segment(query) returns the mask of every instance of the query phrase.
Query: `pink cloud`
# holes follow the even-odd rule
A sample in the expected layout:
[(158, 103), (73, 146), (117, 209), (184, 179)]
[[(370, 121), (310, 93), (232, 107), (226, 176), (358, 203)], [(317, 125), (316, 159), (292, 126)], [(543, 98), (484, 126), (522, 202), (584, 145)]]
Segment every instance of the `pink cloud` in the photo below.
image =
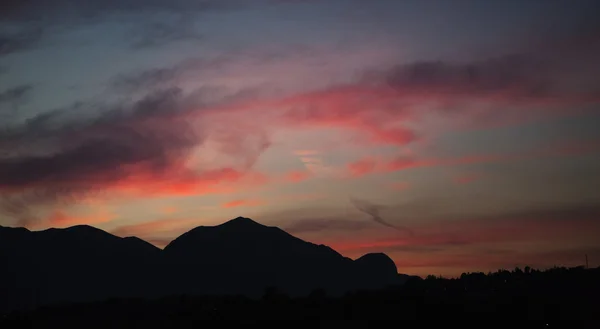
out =
[[(383, 173), (399, 171), (417, 168), (452, 166), (519, 161), (531, 159), (575, 156), (579, 156), (597, 153), (600, 149), (600, 143), (594, 140), (589, 141), (568, 141), (552, 142), (544, 146), (521, 152), (497, 154), (480, 154), (456, 157), (436, 158), (419, 158), (414, 156), (408, 157), (404, 156), (392, 158), (380, 158), (366, 157), (349, 163), (346, 168), (351, 177), (359, 177), (367, 174), (376, 173)], [(455, 181), (458, 183), (468, 183), (481, 178), (481, 174), (470, 174), (462, 177), (457, 177)]]
[(348, 164), (348, 169), (353, 177), (359, 177), (364, 175), (375, 171), (377, 167), (377, 160), (371, 157), (367, 157)]
[(537, 243), (546, 241), (579, 242), (583, 239), (593, 240), (594, 236), (600, 232), (600, 210), (584, 208), (578, 209), (573, 209), (524, 212), (520, 214), (511, 214), (495, 216), (491, 218), (470, 218), (459, 220), (446, 220), (442, 219), (410, 227), (415, 231), (415, 236), (404, 236), (397, 238), (384, 239), (371, 237), (362, 237), (358, 240), (333, 242), (329, 244), (337, 250), (344, 251), (405, 250), (421, 247), (439, 247), (448, 249), (457, 246), (483, 245), (493, 243), (504, 243), (526, 241)]
[(288, 173), (285, 176), (286, 181), (294, 183), (296, 183), (304, 181), (310, 178), (311, 177), (311, 173), (307, 171), (292, 171)]
[(149, 242), (160, 248), (162, 248), (168, 244), (173, 238), (198, 225), (198, 219), (179, 219), (169, 218), (167, 219), (163, 219), (120, 226), (112, 230), (110, 233), (122, 237), (136, 236)]
[(228, 208), (247, 207), (251, 207), (260, 206), (265, 204), (265, 201), (261, 200), (240, 199), (239, 200), (235, 200), (224, 203), (220, 206), (223, 208)]
[(109, 222), (116, 219), (116, 215), (109, 212), (103, 209), (96, 209), (97, 213), (94, 213), (86, 215), (73, 215), (61, 210), (55, 210), (47, 217), (39, 221), (26, 225), (32, 229), (37, 229), (45, 227), (52, 227), (63, 228), (78, 225), (95, 225)]
[[(431, 114), (445, 118), (447, 114), (468, 119), (479, 113), (479, 125), (506, 124), (563, 115), (576, 115), (585, 110), (583, 105), (598, 104), (600, 100), (597, 84), (580, 77), (588, 77), (599, 69), (580, 58), (592, 58), (599, 53), (593, 45), (564, 38), (570, 46), (569, 50), (550, 44), (542, 49), (523, 49), (520, 56), (501, 55), (468, 63), (437, 62), (420, 62), (404, 64), (382, 72), (375, 72), (371, 78), (283, 96), (233, 95), (207, 105), (175, 88), (153, 93), (132, 104), (120, 104), (112, 110), (120, 115), (65, 125), (68, 129), (49, 129), (38, 135), (38, 127), (24, 125), (1, 135), (0, 146), (9, 155), (14, 150), (32, 150), (17, 157), (0, 158), (0, 193), (10, 199), (20, 198), (21, 205), (83, 198), (89, 192), (103, 191), (108, 195), (126, 194), (137, 197), (200, 195), (210, 193), (224, 193), (240, 187), (262, 153), (271, 146), (269, 129), (340, 128), (355, 134), (353, 142), (369, 146), (405, 146), (425, 138), (417, 127), (424, 122), (424, 117)], [(490, 155), (462, 158), (430, 158), (360, 159), (346, 167), (350, 175), (359, 176), (374, 172), (389, 172), (413, 168), (506, 161), (531, 158), (528, 154)], [(212, 141), (218, 162), (210, 167), (192, 167), (187, 165), (197, 147)], [(566, 154), (583, 154), (597, 147), (593, 145), (589, 147), (569, 146), (534, 154), (538, 156), (558, 156)], [(49, 151), (40, 156), (31, 144), (44, 146)], [(253, 182), (266, 184), (269, 180), (264, 176)], [(301, 155), (310, 158), (313, 152), (305, 152)]]
[[(573, 109), (600, 102), (597, 86), (587, 81), (578, 81), (578, 72), (583, 77), (588, 75), (589, 67), (584, 70), (578, 58), (597, 54), (597, 49), (580, 43), (567, 55), (560, 47), (551, 51), (546, 47), (526, 47), (516, 55), (502, 55), (465, 63), (443, 62), (418, 62), (399, 65), (391, 69), (372, 73), (369, 77), (354, 82), (277, 98), (262, 98), (225, 105), (221, 109), (238, 114), (249, 113), (268, 120), (274, 128), (340, 128), (357, 134), (355, 141), (368, 145), (389, 145), (404, 146), (427, 137), (420, 134), (414, 127), (423, 122), (425, 116), (432, 114), (450, 120), (466, 121), (473, 126), (509, 125), (543, 118), (582, 114)], [(586, 85), (587, 88), (573, 88), (569, 85)]]

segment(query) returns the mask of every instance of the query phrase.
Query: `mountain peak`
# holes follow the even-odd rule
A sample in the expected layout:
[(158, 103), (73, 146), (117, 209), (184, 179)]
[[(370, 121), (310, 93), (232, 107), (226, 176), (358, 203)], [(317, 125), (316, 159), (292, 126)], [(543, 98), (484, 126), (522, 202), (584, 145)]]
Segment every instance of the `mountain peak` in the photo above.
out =
[(382, 271), (382, 272), (395, 273), (397, 274), (397, 268), (393, 260), (389, 256), (384, 253), (370, 253), (364, 255), (356, 260), (356, 264), (368, 270), (378, 269)]
[(260, 224), (249, 218), (241, 217), (241, 216), (215, 226), (199, 226), (183, 234), (174, 240), (165, 247), (167, 251), (172, 250), (176, 246), (185, 245), (187, 249), (188, 244), (192, 245), (196, 245), (199, 243), (217, 243), (217, 240), (224, 241), (225, 237), (232, 239), (238, 243), (242, 240), (253, 239), (272, 230), (268, 227)]
[(229, 221), (231, 222), (248, 222), (257, 223), (251, 219), (246, 217), (239, 216), (231, 220)]
[(245, 225), (243, 226), (254, 225), (263, 226), (263, 225), (249, 218), (239, 216), (239, 217), (232, 219), (222, 224), (223, 225)]
[(84, 224), (78, 224), (80, 225), (76, 225), (67, 227), (57, 228), (58, 227), (53, 227), (33, 232), (87, 232), (98, 232), (96, 231), (106, 232), (102, 230), (93, 226)]
[(78, 225), (76, 225), (65, 228), (62, 230), (69, 231), (76, 231), (80, 232), (82, 231), (97, 232), (99, 231), (104, 232), (104, 231), (98, 228), (94, 227), (90, 225), (82, 224)]

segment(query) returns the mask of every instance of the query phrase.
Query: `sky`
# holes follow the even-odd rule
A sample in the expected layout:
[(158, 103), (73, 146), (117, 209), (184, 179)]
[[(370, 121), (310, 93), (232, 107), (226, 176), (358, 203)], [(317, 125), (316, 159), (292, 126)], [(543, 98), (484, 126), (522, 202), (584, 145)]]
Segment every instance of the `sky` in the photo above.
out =
[(600, 266), (600, 72), (600, 25), (593, 15), (600, 9), (596, 1), (520, 1), (252, 0), (8, 1), (0, 13), (0, 226), (24, 226), (32, 230), (88, 224), (122, 237), (135, 235), (161, 247), (195, 226), (219, 224), (237, 216), (249, 217), (262, 224), (279, 227), (309, 242), (326, 244), (352, 259), (370, 252), (386, 252), (403, 274), (456, 276), (466, 272), (524, 267), (576, 266), (584, 264), (587, 253), (591, 266)]

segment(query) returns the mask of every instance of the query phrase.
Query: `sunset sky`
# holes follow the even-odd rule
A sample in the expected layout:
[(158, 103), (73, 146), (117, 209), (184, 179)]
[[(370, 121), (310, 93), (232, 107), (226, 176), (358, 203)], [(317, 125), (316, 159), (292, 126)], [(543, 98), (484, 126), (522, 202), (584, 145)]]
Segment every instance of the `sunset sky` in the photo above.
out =
[(394, 260), (400, 273), (448, 275), (529, 265), (539, 267), (582, 265), (587, 253), (592, 267), (600, 264), (600, 30), (598, 1), (510, 0), (505, 1), (265, 0), (101, 0), (9, 1), (0, 8), (0, 226), (24, 226), (33, 230), (89, 224), (119, 236), (135, 235), (161, 247), (192, 227), (218, 224), (241, 215), (263, 224), (279, 227), (307, 241), (326, 244), (352, 259), (369, 252), (385, 252)]

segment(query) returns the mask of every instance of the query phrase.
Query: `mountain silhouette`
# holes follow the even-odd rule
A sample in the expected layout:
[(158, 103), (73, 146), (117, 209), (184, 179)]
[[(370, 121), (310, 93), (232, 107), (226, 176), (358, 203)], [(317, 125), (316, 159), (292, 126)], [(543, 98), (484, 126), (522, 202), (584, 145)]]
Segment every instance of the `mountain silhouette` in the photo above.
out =
[(316, 289), (322, 289), (333, 295), (359, 289), (375, 289), (403, 282), (392, 260), (384, 254), (368, 254), (354, 261), (341, 255), (327, 246), (310, 243), (297, 238), (278, 228), (262, 225), (248, 218), (240, 217), (216, 226), (200, 226), (180, 235), (162, 250), (136, 237), (121, 238), (87, 225), (40, 231), (30, 231), (24, 228), (9, 228), (0, 226), (0, 262), (4, 270), (0, 272), (0, 310), (29, 308), (60, 302), (79, 302), (124, 297), (155, 297), (186, 294), (205, 295), (244, 295), (259, 298), (267, 288), (276, 289), (291, 295), (306, 295)]
[(161, 250), (138, 238), (120, 238), (90, 226), (76, 226), (63, 229), (52, 229), (32, 232), (22, 228), (10, 228), (0, 227), (0, 261), (3, 269), (0, 273), (0, 307), (17, 308), (28, 308), (55, 302), (90, 301), (113, 296), (125, 297), (141, 296), (151, 282), (147, 273), (161, 257)]

